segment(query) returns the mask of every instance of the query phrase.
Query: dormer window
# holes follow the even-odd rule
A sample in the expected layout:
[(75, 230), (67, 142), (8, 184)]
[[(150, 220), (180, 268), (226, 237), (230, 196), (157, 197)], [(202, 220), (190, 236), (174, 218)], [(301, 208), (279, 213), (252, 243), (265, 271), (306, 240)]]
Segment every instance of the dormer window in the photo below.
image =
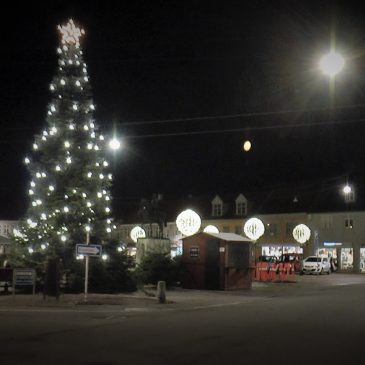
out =
[(235, 202), (236, 206), (236, 215), (239, 216), (243, 216), (247, 215), (247, 200), (242, 193), (236, 198)]
[(217, 195), (212, 201), (212, 216), (217, 217), (221, 217), (223, 214), (223, 202), (221, 198)]

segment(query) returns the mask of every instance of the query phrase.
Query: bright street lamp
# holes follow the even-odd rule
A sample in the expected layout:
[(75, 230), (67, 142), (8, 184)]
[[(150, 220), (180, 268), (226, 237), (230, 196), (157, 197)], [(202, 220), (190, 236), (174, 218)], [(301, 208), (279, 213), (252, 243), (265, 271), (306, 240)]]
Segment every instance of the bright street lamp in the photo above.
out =
[(340, 54), (333, 51), (332, 51), (322, 57), (319, 63), (319, 66), (323, 73), (331, 77), (333, 77), (337, 75), (343, 68), (345, 64), (345, 60), (344, 59)]
[(114, 137), (114, 138), (109, 141), (109, 146), (112, 150), (116, 150), (120, 148), (121, 144), (119, 140), (118, 139)]
[(343, 192), (346, 196), (347, 195), (351, 193), (352, 191), (351, 186), (347, 184), (345, 187), (344, 185)]

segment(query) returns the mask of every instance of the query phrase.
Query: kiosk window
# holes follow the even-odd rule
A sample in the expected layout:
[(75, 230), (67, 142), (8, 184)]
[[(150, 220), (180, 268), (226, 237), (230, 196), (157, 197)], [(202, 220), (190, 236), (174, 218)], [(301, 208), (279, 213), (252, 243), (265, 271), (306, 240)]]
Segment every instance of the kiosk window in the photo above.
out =
[(200, 251), (199, 247), (195, 246), (191, 247), (190, 248), (190, 257), (198, 257), (200, 253)]

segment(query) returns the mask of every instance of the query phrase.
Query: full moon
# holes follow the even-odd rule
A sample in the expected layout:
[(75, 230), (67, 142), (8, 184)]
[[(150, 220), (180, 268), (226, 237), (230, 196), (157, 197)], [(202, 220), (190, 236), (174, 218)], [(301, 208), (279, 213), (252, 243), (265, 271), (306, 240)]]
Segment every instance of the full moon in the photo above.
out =
[(246, 140), (243, 145), (243, 149), (246, 153), (247, 152), (251, 149), (251, 142), (247, 140), (247, 142)]

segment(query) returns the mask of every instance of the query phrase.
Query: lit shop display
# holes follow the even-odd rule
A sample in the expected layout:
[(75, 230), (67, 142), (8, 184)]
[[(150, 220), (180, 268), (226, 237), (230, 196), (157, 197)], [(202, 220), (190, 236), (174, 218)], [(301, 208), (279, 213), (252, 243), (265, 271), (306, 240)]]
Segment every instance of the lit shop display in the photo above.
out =
[(262, 245), (262, 255), (269, 256), (274, 256), (279, 257), (283, 255), (284, 254), (292, 254), (294, 253), (299, 254), (303, 254), (303, 248), (297, 245)]
[(331, 258), (332, 257), (333, 259), (337, 259), (337, 249), (335, 248), (327, 247), (325, 248), (321, 248), (317, 250), (316, 255), (320, 257), (327, 257)]
[(353, 268), (353, 249), (351, 248), (341, 248), (341, 270), (352, 270)]
[(360, 248), (360, 272), (365, 273), (365, 246), (364, 248)]

